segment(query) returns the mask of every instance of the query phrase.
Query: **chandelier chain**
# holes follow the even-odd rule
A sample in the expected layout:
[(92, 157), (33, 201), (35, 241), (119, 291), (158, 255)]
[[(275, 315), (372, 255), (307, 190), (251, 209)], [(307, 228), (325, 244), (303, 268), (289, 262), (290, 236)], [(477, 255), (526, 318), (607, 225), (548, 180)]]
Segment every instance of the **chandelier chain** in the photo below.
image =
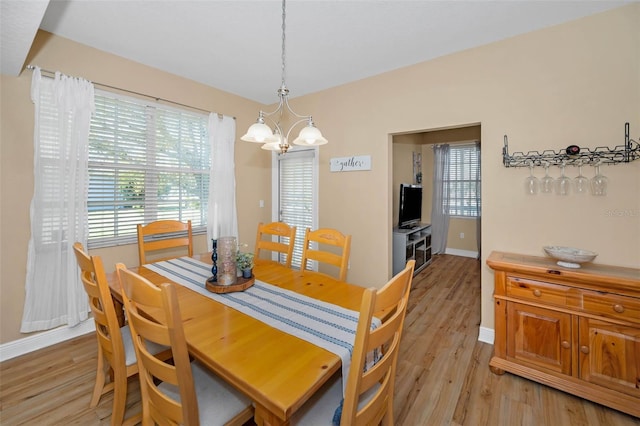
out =
[(282, 63), (282, 87), (286, 87), (285, 78), (286, 73), (285, 64), (285, 27), (286, 9), (286, 5), (285, 7), (286, 0), (282, 0), (282, 27), (281, 25), (282, 32), (282, 57), (281, 55)]
[[(290, 146), (288, 141), (291, 133), (298, 125), (304, 124), (304, 128), (300, 132), (299, 136), (293, 141), (294, 144), (308, 146), (324, 145), (328, 142), (322, 135), (320, 131), (316, 128), (311, 115), (301, 115), (293, 111), (288, 101), (289, 90), (286, 85), (286, 0), (282, 0), (282, 42), (281, 61), (282, 81), (278, 93), (279, 100), (277, 108), (271, 112), (265, 112), (260, 110), (257, 122), (249, 127), (246, 134), (240, 139), (244, 141), (263, 143), (262, 149), (278, 151), (282, 154), (286, 153)], [(284, 117), (286, 109), (287, 114), (293, 117), (293, 121), (288, 127), (288, 131), (282, 127), (281, 121)], [(266, 118), (275, 126), (275, 132), (265, 123)]]

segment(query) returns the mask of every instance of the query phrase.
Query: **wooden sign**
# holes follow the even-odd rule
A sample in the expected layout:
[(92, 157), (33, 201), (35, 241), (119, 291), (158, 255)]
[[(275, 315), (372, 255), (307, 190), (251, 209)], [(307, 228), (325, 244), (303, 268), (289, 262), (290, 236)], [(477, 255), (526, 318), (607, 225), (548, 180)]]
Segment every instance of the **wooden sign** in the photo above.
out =
[(371, 170), (371, 155), (366, 155), (364, 156), (357, 156), (334, 158), (330, 159), (330, 171), (333, 172), (360, 171), (363, 170)]

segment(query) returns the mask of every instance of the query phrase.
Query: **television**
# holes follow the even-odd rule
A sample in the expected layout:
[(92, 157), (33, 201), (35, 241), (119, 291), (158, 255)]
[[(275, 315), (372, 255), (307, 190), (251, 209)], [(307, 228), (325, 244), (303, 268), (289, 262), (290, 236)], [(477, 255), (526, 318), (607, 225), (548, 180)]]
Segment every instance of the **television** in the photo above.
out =
[(421, 221), (422, 211), (422, 188), (420, 185), (402, 184), (400, 186), (399, 209), (399, 219), (398, 224), (399, 228), (404, 229), (411, 228), (419, 225)]

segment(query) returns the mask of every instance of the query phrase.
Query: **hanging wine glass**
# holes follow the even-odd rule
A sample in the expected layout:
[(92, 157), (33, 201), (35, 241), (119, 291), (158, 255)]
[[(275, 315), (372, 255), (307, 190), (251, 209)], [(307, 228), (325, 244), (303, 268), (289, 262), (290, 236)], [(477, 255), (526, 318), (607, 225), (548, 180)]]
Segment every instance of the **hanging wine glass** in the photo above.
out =
[(529, 163), (530, 174), (525, 180), (525, 192), (529, 195), (534, 195), (538, 193), (539, 189), (539, 180), (533, 174), (533, 169), (534, 165), (532, 160)]
[(568, 195), (570, 191), (571, 179), (565, 176), (565, 163), (563, 162), (561, 166), (561, 176), (556, 180), (555, 185), (556, 195)]
[(574, 180), (574, 186), (576, 194), (584, 194), (588, 192), (589, 188), (589, 180), (587, 177), (583, 176), (581, 171), (582, 169), (582, 161), (580, 161), (578, 165), (579, 174)]
[(600, 173), (600, 161), (595, 166), (595, 176), (591, 180), (591, 191), (592, 195), (599, 196), (605, 196), (607, 192), (608, 178)]
[(545, 176), (542, 178), (541, 182), (540, 189), (542, 193), (552, 193), (553, 191), (554, 180), (553, 177), (549, 176), (548, 171), (549, 167), (549, 163), (545, 163)]

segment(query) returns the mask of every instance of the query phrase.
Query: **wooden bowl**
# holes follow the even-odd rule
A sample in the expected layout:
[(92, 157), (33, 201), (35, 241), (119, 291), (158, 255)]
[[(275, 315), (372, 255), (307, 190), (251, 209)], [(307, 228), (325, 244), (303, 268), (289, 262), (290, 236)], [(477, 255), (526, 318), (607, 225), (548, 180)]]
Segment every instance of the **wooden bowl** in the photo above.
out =
[(254, 285), (255, 281), (255, 276), (253, 275), (249, 278), (238, 277), (236, 284), (228, 285), (221, 285), (216, 282), (212, 282), (208, 279), (205, 283), (205, 286), (208, 291), (215, 293), (223, 293), (238, 292), (243, 291), (249, 288)]

